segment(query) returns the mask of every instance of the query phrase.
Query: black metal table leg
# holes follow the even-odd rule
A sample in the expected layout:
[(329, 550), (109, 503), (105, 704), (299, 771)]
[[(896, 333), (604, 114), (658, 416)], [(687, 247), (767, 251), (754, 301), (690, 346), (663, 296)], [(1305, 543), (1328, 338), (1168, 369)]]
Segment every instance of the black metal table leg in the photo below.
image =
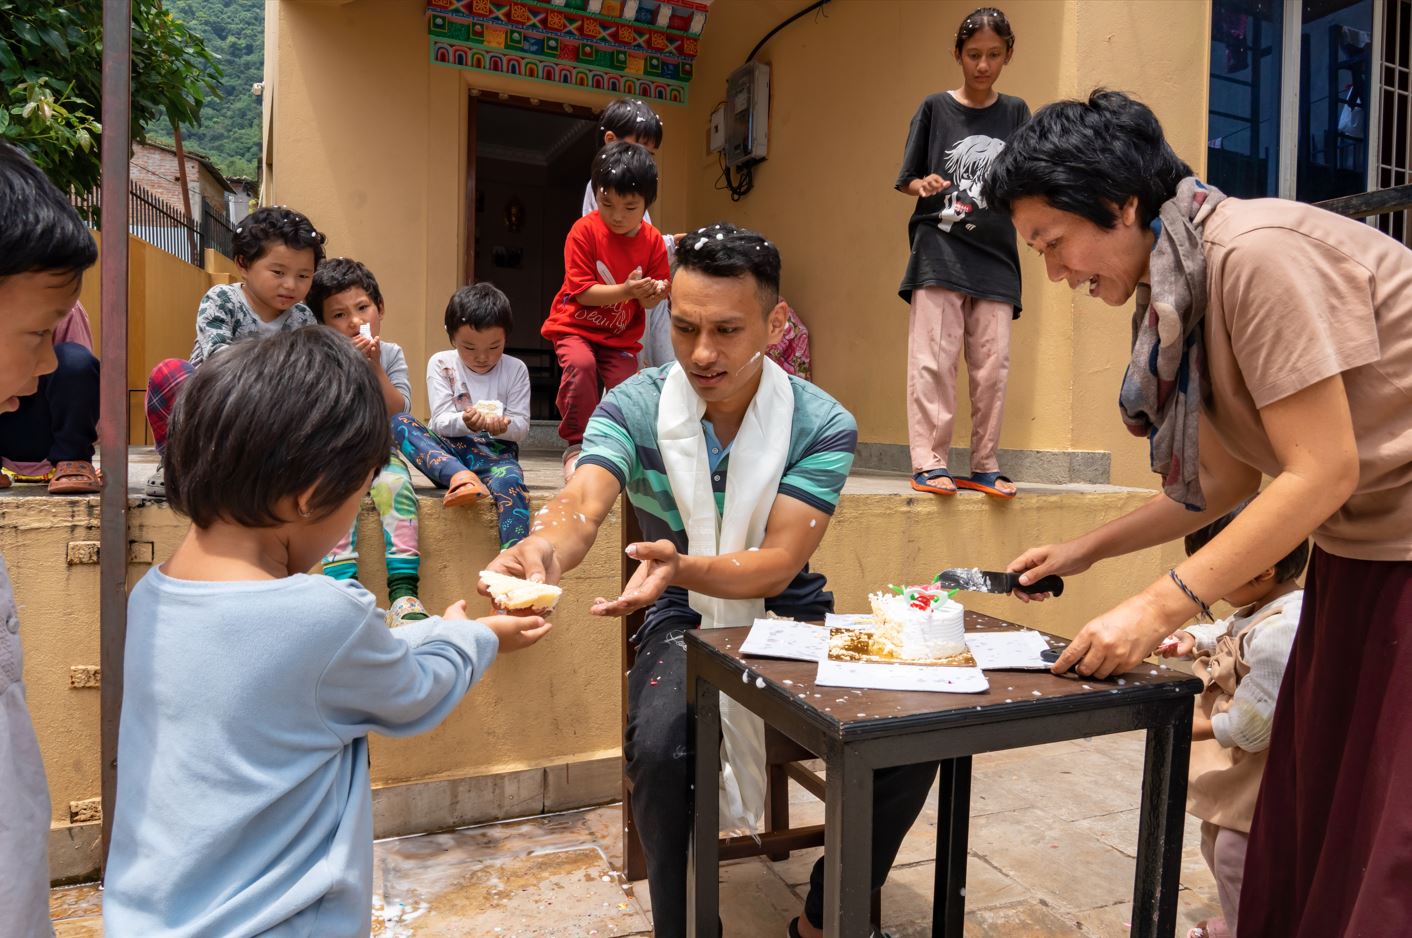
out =
[(846, 745), (832, 750), (826, 757), (825, 875), (824, 888), (825, 909), (824, 930), (825, 938), (855, 938), (869, 934), (871, 903), (871, 851), (872, 843), (873, 769)]
[(964, 928), (966, 869), (968, 850), (969, 816), (972, 761), (970, 755), (943, 760), (940, 765), (932, 935), (936, 938), (961, 938)]
[(719, 925), (719, 798), (718, 793), (720, 721), (720, 692), (697, 673), (688, 654), (687, 689), (688, 740), (695, 753), (694, 792), (694, 821), (689, 854), (687, 909), (687, 935), (691, 938), (716, 938)]
[(1175, 934), (1176, 914), (1185, 814), (1185, 796), (1191, 739), (1192, 705), (1185, 699), (1175, 704), (1173, 721), (1150, 728), (1147, 734), (1131, 932), (1132, 938), (1169, 938)]

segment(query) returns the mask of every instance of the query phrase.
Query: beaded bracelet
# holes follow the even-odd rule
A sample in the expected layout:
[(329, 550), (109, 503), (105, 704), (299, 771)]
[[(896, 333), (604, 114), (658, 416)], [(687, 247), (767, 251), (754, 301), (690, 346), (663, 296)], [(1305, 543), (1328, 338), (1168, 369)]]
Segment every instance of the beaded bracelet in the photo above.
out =
[(1181, 579), (1174, 569), (1169, 570), (1169, 575), (1172, 580), (1177, 586), (1200, 610), (1201, 614), (1211, 621), (1215, 621), (1209, 606), (1198, 597)]

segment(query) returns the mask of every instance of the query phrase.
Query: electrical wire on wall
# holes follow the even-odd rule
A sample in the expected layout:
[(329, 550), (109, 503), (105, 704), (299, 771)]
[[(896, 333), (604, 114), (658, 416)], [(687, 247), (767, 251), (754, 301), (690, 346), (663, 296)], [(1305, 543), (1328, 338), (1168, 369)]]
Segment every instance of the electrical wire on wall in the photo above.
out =
[[(721, 174), (715, 185), (715, 189), (728, 191), (733, 202), (739, 201), (753, 189), (753, 168), (747, 165), (734, 172), (727, 164), (724, 149), (719, 154)], [(813, 11), (821, 11), (819, 15), (824, 15), (821, 9), (832, 0), (816, 0), (779, 23), (767, 32), (763, 38), (755, 45), (747, 56), (745, 62), (749, 63), (766, 43), (777, 33), (798, 19)]]

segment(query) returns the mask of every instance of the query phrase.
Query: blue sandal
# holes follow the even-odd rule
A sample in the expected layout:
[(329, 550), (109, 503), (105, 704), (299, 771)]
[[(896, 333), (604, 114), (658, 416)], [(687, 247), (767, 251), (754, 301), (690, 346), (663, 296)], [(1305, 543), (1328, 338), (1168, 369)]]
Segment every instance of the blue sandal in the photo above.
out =
[[(912, 478), (910, 485), (913, 490), (938, 495), (951, 496), (956, 494), (956, 482), (945, 467), (916, 473)], [(953, 488), (945, 488), (937, 486), (931, 484), (933, 479), (944, 478), (952, 482)]]
[(1003, 491), (996, 487), (996, 482), (1003, 481), (1014, 485), (1013, 481), (998, 471), (974, 473), (967, 478), (956, 480), (957, 487), (981, 492), (992, 497), (1004, 499), (1013, 499), (1018, 492), (1009, 492)]

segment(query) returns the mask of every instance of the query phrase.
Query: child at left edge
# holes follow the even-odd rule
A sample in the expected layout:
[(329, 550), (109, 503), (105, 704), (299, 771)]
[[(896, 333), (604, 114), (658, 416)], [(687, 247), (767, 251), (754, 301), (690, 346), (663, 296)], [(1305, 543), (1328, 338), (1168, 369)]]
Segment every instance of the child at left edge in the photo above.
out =
[[(0, 140), (0, 412), (15, 412), (24, 397), (37, 393), (41, 378), (54, 372), (58, 363), (51, 335), (77, 301), (84, 272), (97, 260), (97, 249), (92, 237), (65, 195), (18, 149)], [(44, 938), (53, 934), (50, 918), (48, 846), (51, 812), (50, 795), (40, 751), (27, 706), (18, 612), (4, 560), (0, 556), (0, 910), (1, 931), (16, 938)]]
[(591, 181), (599, 208), (577, 220), (565, 241), (565, 278), (540, 333), (553, 344), (562, 375), (556, 403), (561, 415), (559, 434), (567, 445), (563, 457), (565, 480), (571, 476), (581, 449), (585, 427), (603, 392), (613, 388), (636, 372), (646, 318), (645, 311), (667, 297), (670, 269), (663, 235), (643, 218), (657, 196), (658, 174), (652, 154), (640, 144), (620, 141), (606, 145), (593, 159)]
[[(328, 260), (317, 269), (305, 302), (321, 324), (348, 338), (372, 370), (390, 415), (407, 415), (411, 408), (411, 383), (402, 347), (381, 337), (385, 306), (381, 290), (371, 271), (359, 261), (341, 257)], [(418, 596), (420, 568), (418, 502), (408, 465), (394, 448), (385, 465), (374, 478), (370, 492), (382, 525), (389, 605), (386, 622), (392, 627), (429, 617)], [(348, 532), (323, 560), (323, 574), (337, 580), (352, 580), (357, 574), (357, 518)]]

